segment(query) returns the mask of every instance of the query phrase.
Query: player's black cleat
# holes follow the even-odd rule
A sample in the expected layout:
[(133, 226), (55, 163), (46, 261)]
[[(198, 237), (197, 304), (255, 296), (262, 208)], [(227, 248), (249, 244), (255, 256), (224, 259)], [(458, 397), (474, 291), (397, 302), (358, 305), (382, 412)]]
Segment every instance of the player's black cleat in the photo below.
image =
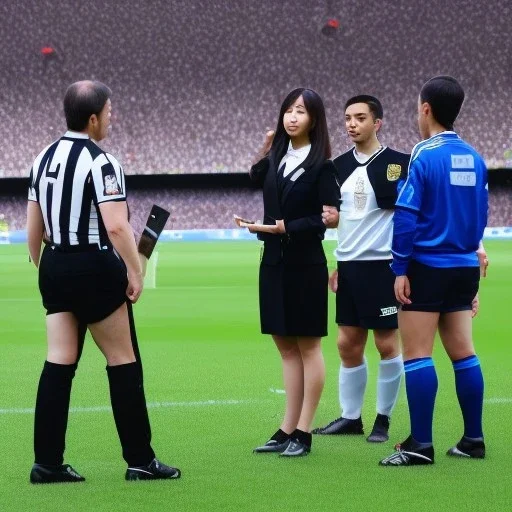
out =
[(278, 442), (276, 439), (270, 439), (265, 445), (254, 448), (253, 453), (281, 453), (285, 451), (291, 442), (291, 438), (289, 438), (282, 442)]
[(447, 455), (455, 457), (468, 458), (474, 458), (481, 459), (485, 458), (485, 452), (486, 450), (484, 441), (479, 441), (471, 440), (465, 437), (461, 437), (463, 438), (457, 443), (457, 445), (451, 448), (447, 451)]
[(373, 427), (371, 434), (367, 437), (367, 441), (374, 443), (379, 443), (388, 441), (389, 437), (388, 432), (389, 428), (389, 424), (390, 418), (385, 415), (377, 414)]
[(323, 435), (362, 435), (364, 434), (362, 421), (361, 418), (355, 419), (349, 419), (341, 417), (331, 422), (324, 427), (320, 427), (312, 430), (312, 434)]
[(86, 479), (79, 474), (68, 464), (57, 466), (37, 464), (34, 464), (30, 474), (30, 482), (33, 484), (67, 483), (82, 482)]
[(150, 464), (143, 466), (127, 467), (125, 478), (128, 481), (147, 480), (170, 479), (176, 479), (181, 477), (181, 471), (177, 468), (168, 466), (162, 463), (155, 458)]
[(396, 445), (395, 450), (397, 451), (379, 462), (379, 465), (384, 466), (402, 466), (425, 465), (430, 465), (434, 463), (434, 450), (433, 446), (422, 448), (420, 446), (410, 435), (404, 442)]

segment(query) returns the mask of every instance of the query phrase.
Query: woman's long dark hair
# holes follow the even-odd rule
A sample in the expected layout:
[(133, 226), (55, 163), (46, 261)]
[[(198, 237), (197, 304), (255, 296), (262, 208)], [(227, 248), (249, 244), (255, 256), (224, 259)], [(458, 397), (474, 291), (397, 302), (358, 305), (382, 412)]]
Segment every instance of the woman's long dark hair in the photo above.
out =
[(282, 104), (279, 115), (278, 122), (274, 138), (270, 150), (269, 155), (274, 161), (278, 165), (280, 161), (287, 152), (290, 139), (284, 128), (283, 119), (285, 113), (298, 97), (302, 96), (305, 108), (309, 115), (311, 120), (311, 127), (309, 133), (309, 137), (311, 144), (311, 149), (303, 165), (304, 167), (311, 166), (315, 168), (321, 165), (331, 157), (331, 147), (326, 120), (324, 104), (320, 96), (314, 90), (305, 88), (298, 88), (293, 90), (287, 95)]

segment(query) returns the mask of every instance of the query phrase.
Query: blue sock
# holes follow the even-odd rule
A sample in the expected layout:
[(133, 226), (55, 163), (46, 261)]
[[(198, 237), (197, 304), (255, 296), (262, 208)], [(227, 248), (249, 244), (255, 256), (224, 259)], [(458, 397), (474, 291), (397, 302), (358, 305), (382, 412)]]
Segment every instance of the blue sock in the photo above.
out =
[(437, 377), (433, 361), (431, 357), (408, 360), (404, 362), (407, 397), (408, 401), (412, 437), (419, 443), (432, 444), (432, 427), (434, 406), (438, 385)]
[(483, 437), (482, 424), (482, 416), (484, 383), (482, 373), (479, 361), (477, 355), (473, 355), (453, 362), (453, 366), (455, 374), (456, 391), (463, 417), (464, 423), (464, 435), (471, 438), (478, 438)]

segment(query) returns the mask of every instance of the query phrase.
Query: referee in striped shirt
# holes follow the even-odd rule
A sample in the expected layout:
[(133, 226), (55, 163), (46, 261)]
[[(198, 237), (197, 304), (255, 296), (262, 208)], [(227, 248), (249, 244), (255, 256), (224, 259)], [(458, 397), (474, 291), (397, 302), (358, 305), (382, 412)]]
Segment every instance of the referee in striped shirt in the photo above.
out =
[[(96, 144), (107, 136), (111, 117), (111, 91), (106, 85), (95, 81), (81, 81), (73, 84), (66, 90), (64, 108), (68, 131), (38, 155), (31, 169), (27, 213), (28, 242), (31, 259), (39, 269), (39, 286), (46, 313), (48, 352), (40, 378), (35, 411), (34, 441), (35, 461), (29, 477), (32, 483), (81, 482), (85, 479), (68, 464), (64, 464), (64, 452), (71, 387), (77, 364), (80, 325), (87, 325), (96, 343), (106, 358), (112, 408), (124, 458), (128, 465), (126, 480), (179, 478), (181, 472), (156, 460), (151, 444), (151, 432), (142, 382), (142, 369), (134, 354), (126, 299), (135, 304), (143, 290), (143, 279), (133, 231), (128, 221), (124, 172), (116, 159)], [(41, 255), (42, 240), (46, 245)]]

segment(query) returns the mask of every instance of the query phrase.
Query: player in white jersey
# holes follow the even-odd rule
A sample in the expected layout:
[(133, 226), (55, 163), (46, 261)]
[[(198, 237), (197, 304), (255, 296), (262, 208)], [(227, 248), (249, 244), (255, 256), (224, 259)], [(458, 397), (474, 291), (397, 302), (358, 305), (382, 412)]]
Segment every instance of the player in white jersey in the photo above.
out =
[[(382, 146), (378, 139), (378, 132), (382, 125), (383, 111), (381, 103), (374, 96), (360, 95), (347, 100), (345, 107), (345, 124), (348, 135), (354, 143), (354, 147), (334, 160), (341, 192), (341, 204), (338, 229), (338, 245), (335, 251), (338, 267), (330, 279), (331, 289), (336, 292), (336, 321), (339, 327), (338, 348), (341, 359), (339, 378), (339, 398), (342, 415), (324, 427), (315, 429), (312, 433), (330, 435), (364, 435), (361, 413), (368, 373), (364, 352), (369, 330), (373, 330), (375, 343), (380, 355), (377, 385), (377, 414), (371, 434), (366, 438), (370, 442), (385, 442), (388, 438), (389, 420), (398, 396), (403, 369), (397, 327), (397, 305), (393, 290), (394, 276), (389, 266), (391, 261), (392, 220), (398, 181), (406, 175), (410, 155)], [(330, 211), (323, 214), (328, 221)]]

